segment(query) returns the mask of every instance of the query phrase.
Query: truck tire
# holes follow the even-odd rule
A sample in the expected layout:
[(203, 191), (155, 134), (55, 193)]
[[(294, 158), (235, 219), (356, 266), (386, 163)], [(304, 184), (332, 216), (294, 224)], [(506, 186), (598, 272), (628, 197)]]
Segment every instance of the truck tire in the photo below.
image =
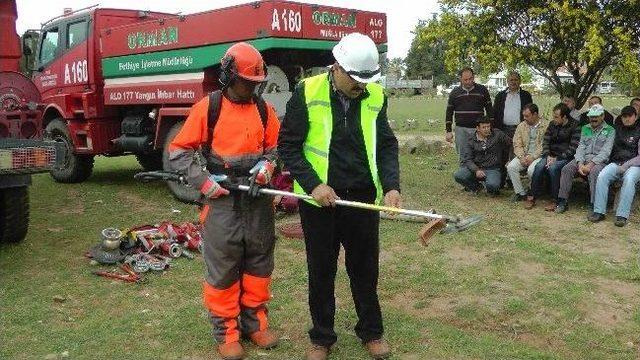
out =
[(73, 153), (74, 146), (68, 129), (65, 123), (62, 119), (53, 119), (46, 127), (46, 133), (48, 138), (52, 140), (64, 143), (66, 148), (66, 154), (62, 168), (53, 169), (50, 173), (55, 181), (63, 183), (77, 183), (82, 182), (88, 178), (91, 174), (93, 169), (94, 159), (93, 155), (79, 155)]
[(28, 186), (21, 186), (2, 189), (0, 191), (0, 242), (19, 243), (26, 237), (29, 221), (29, 209)]
[(139, 153), (135, 155), (138, 162), (143, 168), (146, 171), (155, 171), (163, 169), (163, 156), (162, 152), (158, 151), (158, 152), (149, 153), (143, 154), (144, 153)]
[[(171, 181), (167, 181), (167, 184), (174, 197), (181, 202), (190, 203), (197, 203), (201, 195), (199, 191), (190, 187)], [(170, 128), (165, 139), (162, 155), (163, 167), (164, 171), (170, 171), (172, 170), (169, 163), (169, 146), (182, 127), (185, 122), (178, 122)]]

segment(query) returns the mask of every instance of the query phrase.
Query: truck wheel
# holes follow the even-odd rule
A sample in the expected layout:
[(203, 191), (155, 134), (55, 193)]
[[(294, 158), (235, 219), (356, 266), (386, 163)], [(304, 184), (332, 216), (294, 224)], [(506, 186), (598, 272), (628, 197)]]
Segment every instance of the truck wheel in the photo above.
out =
[(26, 237), (29, 220), (29, 209), (28, 186), (7, 188), (0, 190), (0, 242), (8, 242), (15, 243), (20, 242)]
[(163, 169), (163, 156), (162, 152), (155, 152), (151, 153), (142, 154), (144, 153), (139, 153), (135, 155), (137, 160), (144, 170), (149, 171), (155, 171)]
[(60, 119), (53, 119), (46, 127), (46, 132), (49, 139), (64, 143), (66, 148), (66, 154), (62, 168), (53, 169), (50, 173), (55, 181), (63, 183), (77, 183), (82, 182), (88, 178), (91, 174), (93, 169), (94, 159), (92, 155), (79, 155), (73, 153), (74, 146), (68, 129), (65, 123)]
[[(200, 192), (197, 190), (175, 182), (168, 181), (167, 184), (176, 199), (186, 203), (197, 203), (200, 197)], [(163, 167), (164, 171), (171, 171), (169, 160), (169, 146), (182, 127), (185, 122), (178, 122), (171, 127), (165, 139), (162, 155)]]

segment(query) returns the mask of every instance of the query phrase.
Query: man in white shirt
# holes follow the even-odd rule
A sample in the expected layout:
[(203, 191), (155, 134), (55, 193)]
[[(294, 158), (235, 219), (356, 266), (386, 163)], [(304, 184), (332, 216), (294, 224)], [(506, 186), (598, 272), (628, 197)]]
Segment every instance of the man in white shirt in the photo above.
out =
[[(519, 73), (515, 71), (510, 71), (507, 76), (507, 88), (501, 91), (496, 95), (494, 103), (494, 126), (506, 134), (509, 138), (513, 138), (517, 126), (523, 121), (522, 112), (526, 104), (532, 103), (532, 97), (530, 93), (520, 87), (521, 83), (521, 77)], [(504, 186), (507, 175), (504, 169), (506, 165), (513, 157), (513, 147), (509, 145), (505, 150), (503, 157), (501, 184), (501, 187)]]

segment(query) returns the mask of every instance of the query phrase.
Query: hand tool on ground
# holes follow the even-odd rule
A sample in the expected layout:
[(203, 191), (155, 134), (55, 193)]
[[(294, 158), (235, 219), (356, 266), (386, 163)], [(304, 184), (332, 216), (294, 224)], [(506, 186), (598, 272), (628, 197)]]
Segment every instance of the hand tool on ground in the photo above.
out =
[[(423, 219), (427, 224), (423, 226), (419, 233), (420, 239), (423, 245), (427, 246), (430, 239), (436, 232), (449, 233), (464, 231), (482, 220), (482, 215), (476, 215), (465, 218), (458, 216), (452, 216), (417, 210), (406, 209), (338, 199), (336, 205), (375, 211), (385, 212), (391, 214), (399, 214), (413, 216)], [(135, 179), (145, 182), (153, 180), (163, 180), (185, 182), (184, 176), (174, 172), (158, 171), (151, 172), (142, 172), (135, 175)], [(262, 187), (258, 192), (262, 194), (274, 196), (289, 196), (304, 200), (315, 202), (312, 196)], [(226, 175), (214, 175), (215, 180), (229, 190), (236, 190), (248, 192), (250, 187), (242, 184), (235, 184), (227, 181), (228, 179)]]
[(144, 182), (154, 181), (158, 180), (169, 181), (177, 182), (182, 184), (186, 184), (186, 180), (185, 176), (175, 172), (163, 171), (150, 171), (146, 172), (141, 172), (134, 175), (134, 178), (139, 181)]
[(113, 271), (95, 271), (94, 274), (99, 276), (116, 279), (128, 282), (132, 282), (137, 283), (142, 281), (142, 277), (133, 271), (128, 264), (124, 264), (119, 267), (126, 273), (124, 274)]

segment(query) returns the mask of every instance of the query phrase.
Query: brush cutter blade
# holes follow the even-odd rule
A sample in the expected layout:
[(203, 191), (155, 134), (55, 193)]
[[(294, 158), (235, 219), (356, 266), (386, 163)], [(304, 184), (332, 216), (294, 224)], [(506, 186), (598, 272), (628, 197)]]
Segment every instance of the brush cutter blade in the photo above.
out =
[(464, 218), (454, 222), (448, 222), (446, 227), (440, 231), (442, 234), (446, 234), (464, 231), (482, 221), (483, 217), (482, 215), (474, 215), (467, 218)]

